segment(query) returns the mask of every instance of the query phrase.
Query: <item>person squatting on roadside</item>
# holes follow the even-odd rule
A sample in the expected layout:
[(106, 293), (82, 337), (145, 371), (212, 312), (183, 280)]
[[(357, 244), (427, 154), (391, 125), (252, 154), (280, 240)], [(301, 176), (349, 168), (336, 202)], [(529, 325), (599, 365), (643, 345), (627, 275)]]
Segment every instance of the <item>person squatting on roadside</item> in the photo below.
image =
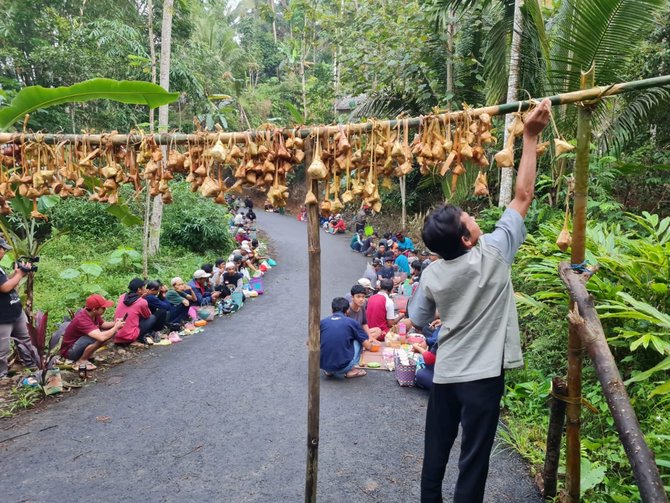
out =
[[(16, 289), (23, 277), (30, 273), (32, 266), (23, 262), (16, 262), (14, 272), (8, 277), (4, 270), (0, 267), (0, 378), (6, 377), (8, 370), (8, 359), (10, 352), (10, 339), (14, 339), (17, 344), (17, 349), (22, 362), (27, 366), (37, 366), (32, 353), (36, 354), (27, 329), (27, 318)], [(5, 239), (0, 237), (0, 261), (4, 258), (7, 251), (12, 249)]]
[(516, 181), (515, 196), (490, 234), (483, 234), (472, 216), (452, 205), (446, 205), (436, 210), (426, 218), (422, 234), (423, 243), (443, 258), (424, 270), (419, 287), (411, 304), (411, 321), (419, 328), (433, 320), (437, 309), (443, 322), (439, 335), (439, 343), (434, 371), (434, 385), (431, 391), (426, 417), (424, 457), (421, 481), (421, 502), (426, 503), (442, 502), (442, 484), (450, 451), (458, 432), (459, 422), (463, 428), (459, 469), (454, 495), (454, 503), (477, 503), (483, 500), (491, 452), (499, 417), (500, 403), (504, 389), (504, 370), (521, 367), (523, 363), (515, 302), (510, 273), (514, 257), (526, 235), (524, 219), (533, 198), (536, 178), (536, 148), (538, 136), (550, 119), (550, 100), (544, 100), (527, 118), (524, 125), (523, 150)]
[(362, 347), (369, 350), (372, 346), (372, 342), (359, 322), (347, 316), (350, 305), (348, 300), (343, 297), (335, 297), (332, 302), (332, 315), (320, 321), (320, 367), (327, 377), (352, 378), (366, 376), (365, 370), (354, 368), (359, 362)]
[(121, 317), (112, 322), (105, 322), (102, 317), (107, 308), (114, 306), (114, 303), (97, 294), (93, 294), (86, 299), (85, 308), (78, 311), (65, 330), (61, 346), (60, 354), (79, 365), (85, 365), (88, 372), (97, 369), (89, 360), (95, 352), (112, 339), (117, 332), (125, 323)]

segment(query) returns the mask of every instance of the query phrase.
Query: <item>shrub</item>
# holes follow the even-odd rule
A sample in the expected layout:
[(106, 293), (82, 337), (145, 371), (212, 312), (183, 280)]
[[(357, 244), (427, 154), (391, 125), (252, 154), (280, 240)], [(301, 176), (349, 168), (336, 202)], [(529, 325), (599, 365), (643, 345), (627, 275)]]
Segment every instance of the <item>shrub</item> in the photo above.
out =
[(203, 252), (211, 250), (223, 255), (233, 249), (233, 242), (228, 230), (229, 213), (225, 207), (190, 191), (187, 183), (179, 182), (171, 186), (174, 196), (174, 203), (165, 206), (162, 224), (162, 243), (166, 246), (182, 247), (194, 252)]
[(127, 229), (120, 223), (118, 219), (107, 211), (107, 205), (78, 198), (68, 198), (51, 208), (49, 215), (51, 224), (59, 230), (68, 232), (73, 238), (100, 239), (111, 235), (118, 236), (124, 236)]

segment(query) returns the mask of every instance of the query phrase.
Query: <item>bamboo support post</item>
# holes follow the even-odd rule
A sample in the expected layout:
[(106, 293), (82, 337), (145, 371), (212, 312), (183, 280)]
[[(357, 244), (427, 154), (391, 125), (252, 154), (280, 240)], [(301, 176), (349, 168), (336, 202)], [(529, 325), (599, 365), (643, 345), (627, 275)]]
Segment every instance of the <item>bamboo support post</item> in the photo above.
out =
[(559, 275), (566, 286), (575, 308), (570, 311), (569, 319), (594, 365), (596, 373), (601, 384), (605, 398), (612, 414), (617, 431), (631, 465), (640, 492), (642, 503), (667, 503), (668, 501), (653, 454), (647, 445), (613, 356), (609, 348), (602, 325), (598, 317), (592, 297), (588, 292), (585, 285), (589, 275), (578, 274), (570, 268), (570, 264), (563, 262), (559, 266)]
[[(580, 102), (586, 102), (620, 94), (631, 91), (670, 85), (670, 74), (653, 78), (589, 88), (547, 97), (554, 106)], [(0, 144), (41, 141), (52, 144), (62, 143), (85, 142), (92, 145), (108, 142), (116, 145), (139, 144), (145, 136), (138, 134), (88, 134), (84, 135), (64, 134), (46, 134), (0, 133)], [(401, 122), (412, 128), (417, 128), (422, 120), (421, 116), (416, 118), (384, 121), (373, 121), (355, 124), (289, 128), (284, 129), (284, 135), (295, 134), (305, 138), (318, 133), (319, 137), (334, 135), (345, 125), (351, 134), (369, 133), (374, 127), (395, 128)], [(190, 134), (182, 133), (162, 133), (153, 135), (157, 144), (194, 144), (210, 143), (219, 139), (226, 144), (231, 138), (237, 143), (244, 143), (250, 138), (265, 135), (266, 130), (260, 130), (224, 133), (206, 132)], [(504, 115), (508, 113), (527, 110), (536, 102), (546, 98), (539, 98), (535, 100), (526, 100), (462, 111), (439, 113), (438, 118), (454, 121), (465, 113), (473, 117), (486, 113), (491, 116)]]
[(567, 384), (561, 377), (554, 377), (552, 381), (552, 396), (550, 408), (550, 415), (546, 446), (546, 452), (543, 473), (543, 486), (544, 484), (543, 496), (545, 500), (551, 500), (556, 496), (557, 490), (557, 475), (560, 459), (561, 442), (565, 421), (566, 401), (562, 398), (567, 395)]
[[(307, 436), (307, 455), (305, 489), (305, 503), (316, 503), (317, 489), (320, 404), (320, 322), (321, 288), (321, 271), (319, 209), (318, 204), (307, 205), (307, 218), (309, 273), (309, 283), (310, 287), (308, 321), (308, 413)], [(313, 150), (313, 141), (310, 136), (305, 142), (305, 167), (311, 163)], [(317, 181), (307, 177), (307, 189), (312, 191), (315, 195), (319, 194)]]
[[(580, 446), (581, 384), (583, 351), (581, 341), (574, 324), (569, 322), (567, 395), (569, 399), (567, 406), (566, 457), (566, 490), (568, 503), (576, 503), (580, 501), (580, 473), (581, 461)], [(588, 178), (592, 107), (591, 105), (581, 105), (578, 112), (576, 160), (574, 169), (575, 183), (575, 190), (573, 212), (573, 234), (571, 258), (573, 264), (581, 264), (585, 257), (586, 211), (586, 207), (588, 195)], [(581, 88), (586, 89), (593, 86), (594, 78), (594, 66), (581, 75)], [(570, 309), (574, 308), (571, 301)]]

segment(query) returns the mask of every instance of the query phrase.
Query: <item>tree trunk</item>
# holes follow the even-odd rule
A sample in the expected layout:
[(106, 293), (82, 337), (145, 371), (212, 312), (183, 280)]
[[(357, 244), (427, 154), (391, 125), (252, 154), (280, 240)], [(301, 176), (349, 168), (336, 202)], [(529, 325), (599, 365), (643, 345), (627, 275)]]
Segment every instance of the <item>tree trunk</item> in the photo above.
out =
[(550, 417), (548, 429), (545, 460), (543, 472), (543, 483), (544, 485), (543, 496), (545, 500), (552, 500), (556, 496), (557, 484), (557, 476), (560, 460), (561, 439), (562, 439), (565, 420), (566, 403), (564, 398), (567, 394), (567, 384), (561, 377), (554, 377), (552, 384), (552, 396), (550, 408)]
[[(519, 71), (519, 64), (521, 49), (521, 42), (523, 26), (523, 22), (521, 10), (522, 0), (515, 0), (510, 58), (507, 95), (507, 103), (516, 101), (518, 87)], [(514, 167), (502, 167), (500, 175), (499, 207), (506, 207), (510, 202), (512, 198), (513, 175)], [(502, 145), (507, 145), (509, 134), (507, 127), (510, 125), (512, 117), (508, 114), (505, 118), (504, 140)]]
[(299, 72), (300, 70), (301, 84), (302, 101), (303, 111), (303, 122), (307, 122), (307, 108), (306, 91), (305, 68), (305, 62), (307, 55), (306, 39), (307, 19), (307, 15), (305, 14), (304, 24), (303, 29), (301, 46), (300, 61)]
[[(581, 463), (580, 446), (580, 425), (581, 407), (583, 344), (574, 324), (569, 322), (568, 355), (568, 390), (566, 446), (566, 490), (568, 503), (576, 503), (580, 501), (580, 467)], [(571, 254), (571, 264), (580, 264), (584, 262), (585, 253), (586, 209), (588, 197), (588, 181), (592, 108), (583, 104), (579, 109), (578, 117), (576, 157), (574, 170), (575, 178), (575, 193), (573, 207), (573, 236)], [(586, 89), (594, 85), (594, 67), (587, 72), (582, 74), (581, 89)], [(570, 301), (570, 310), (574, 309), (574, 303)]]
[[(169, 82), (171, 47), (171, 36), (173, 12), (173, 0), (165, 0), (163, 7), (163, 13), (161, 31), (160, 85), (167, 91), (169, 91)], [(153, 256), (159, 251), (160, 243), (160, 231), (163, 209), (163, 204), (161, 195), (154, 197), (150, 226), (149, 254)], [(168, 128), (168, 118), (169, 108), (167, 104), (159, 108), (159, 133), (167, 132)], [(167, 148), (163, 145), (163, 158), (162, 163), (164, 167), (167, 158)]]
[(276, 13), (275, 9), (274, 0), (268, 0), (272, 13), (272, 25), (274, 41), (275, 45), (276, 45), (278, 40), (277, 36), (276, 19)]
[[(308, 225), (307, 223), (308, 236), (309, 282), (311, 289), (309, 300), (308, 329), (308, 414), (307, 455), (305, 489), (305, 503), (316, 503), (317, 487), (319, 431), (320, 397), (320, 328), (321, 288), (321, 260), (320, 247), (319, 206), (316, 204), (307, 206)], [(313, 141), (309, 136), (305, 142), (305, 166), (311, 163), (313, 149), (312, 145)], [(307, 177), (307, 186), (315, 195), (319, 195), (318, 182)]]
[[(145, 188), (146, 192), (145, 199), (145, 205), (143, 231), (143, 274), (144, 280), (148, 278), (149, 235), (149, 224), (151, 212), (151, 197), (149, 191), (149, 184), (145, 181)], [(151, 74), (151, 83), (156, 84), (156, 65), (155, 42), (153, 30), (153, 0), (148, 0), (147, 4), (148, 26), (148, 38), (150, 54)], [(149, 130), (152, 135), (154, 132), (154, 113), (155, 111), (152, 107), (149, 111)]]
[[(454, 92), (454, 52), (455, 26), (453, 21), (455, 16), (454, 10), (450, 8), (449, 15), (449, 22), (447, 28), (447, 81), (446, 83), (447, 93), (451, 95), (449, 99), (449, 104), (452, 101)], [(449, 105), (448, 109), (451, 110), (451, 106)]]
[(560, 277), (568, 289), (574, 308), (569, 314), (569, 321), (580, 338), (592, 361), (620, 439), (631, 465), (643, 502), (663, 503), (668, 501), (653, 454), (646, 443), (634, 410), (609, 347), (591, 295), (587, 291), (585, 284), (588, 279), (587, 274), (577, 274), (566, 261), (559, 265)]

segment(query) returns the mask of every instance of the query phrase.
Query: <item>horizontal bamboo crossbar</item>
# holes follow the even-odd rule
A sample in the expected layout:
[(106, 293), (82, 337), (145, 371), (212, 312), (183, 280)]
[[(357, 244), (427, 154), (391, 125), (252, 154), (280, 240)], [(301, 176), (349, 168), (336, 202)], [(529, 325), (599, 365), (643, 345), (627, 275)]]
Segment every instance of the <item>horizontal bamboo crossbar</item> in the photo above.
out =
[[(117, 145), (138, 144), (149, 135), (135, 134), (84, 134), (0, 133), (0, 144), (42, 141), (49, 144), (68, 143), (84, 143), (95, 145), (102, 143), (111, 143)], [(670, 75), (591, 88), (547, 97), (553, 106), (597, 100), (631, 91), (670, 85)], [(397, 127), (399, 123), (416, 129), (422, 122), (424, 117), (415, 118), (365, 122), (352, 124), (304, 127), (279, 129), (286, 136), (294, 135), (304, 137), (318, 133), (319, 137), (335, 135), (342, 127), (354, 134), (370, 132), (374, 127), (389, 128)], [(268, 130), (261, 129), (239, 132), (209, 132), (189, 134), (183, 133), (162, 133), (153, 135), (157, 144), (167, 145), (176, 144), (193, 144), (210, 143), (219, 139), (226, 144), (231, 140), (236, 143), (243, 143), (251, 138), (266, 136)], [(473, 117), (486, 113), (492, 116), (502, 115), (513, 112), (528, 110), (532, 105), (546, 98), (538, 98), (472, 109), (441, 113), (434, 116), (446, 120), (456, 120), (466, 113)]]

